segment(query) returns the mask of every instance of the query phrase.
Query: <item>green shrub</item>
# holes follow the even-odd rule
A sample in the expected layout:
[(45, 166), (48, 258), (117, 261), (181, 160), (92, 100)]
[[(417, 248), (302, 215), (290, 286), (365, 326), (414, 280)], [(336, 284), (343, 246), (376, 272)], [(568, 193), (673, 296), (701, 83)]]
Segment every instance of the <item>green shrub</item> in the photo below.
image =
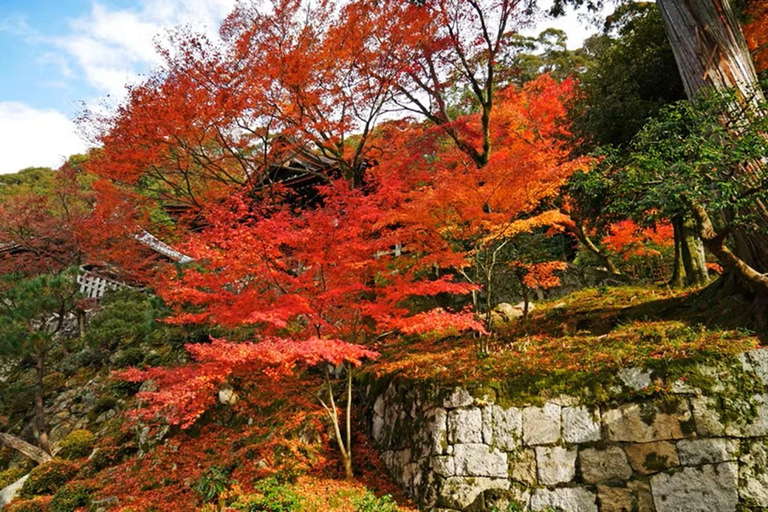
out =
[(63, 373), (59, 372), (53, 372), (43, 377), (43, 385), (45, 390), (49, 392), (52, 391), (56, 391), (65, 387), (66, 381), (66, 377)]
[(357, 512), (398, 512), (398, 507), (391, 495), (385, 495), (381, 497), (378, 497), (370, 491), (367, 491), (364, 495), (354, 500), (354, 510)]
[(200, 497), (205, 502), (209, 502), (218, 498), (226, 489), (228, 485), (229, 477), (231, 470), (217, 466), (212, 466), (201, 475), (193, 485), (192, 488)]
[(62, 440), (59, 452), (58, 451), (57, 456), (66, 459), (73, 460), (87, 456), (91, 453), (96, 440), (95, 436), (87, 430), (74, 430)]
[(236, 510), (240, 510), (250, 512), (289, 512), (301, 509), (301, 499), (296, 495), (294, 491), (274, 477), (270, 477), (259, 481), (254, 486), (255, 493), (239, 500), (231, 506)]
[(106, 395), (99, 397), (93, 409), (93, 413), (98, 415), (109, 410), (114, 409), (117, 405), (117, 399), (110, 395)]
[(9, 485), (15, 482), (26, 474), (29, 471), (19, 467), (17, 468), (13, 468), (0, 472), (0, 489), (4, 488)]
[(67, 485), (61, 488), (55, 495), (48, 506), (47, 512), (73, 512), (79, 508), (88, 506), (90, 502), (91, 489), (81, 484), (75, 485)]
[(117, 351), (111, 360), (115, 367), (119, 368), (140, 365), (144, 359), (145, 353), (144, 349), (138, 346), (132, 347)]
[(46, 512), (51, 499), (49, 495), (42, 497), (38, 497), (27, 500), (17, 500), (10, 504), (2, 510), (9, 512)]
[(54, 494), (57, 490), (74, 477), (78, 470), (78, 465), (66, 460), (58, 459), (54, 459), (36, 467), (30, 472), (30, 476), (25, 482), (21, 490), (21, 497), (32, 497), (40, 495), (45, 495)]

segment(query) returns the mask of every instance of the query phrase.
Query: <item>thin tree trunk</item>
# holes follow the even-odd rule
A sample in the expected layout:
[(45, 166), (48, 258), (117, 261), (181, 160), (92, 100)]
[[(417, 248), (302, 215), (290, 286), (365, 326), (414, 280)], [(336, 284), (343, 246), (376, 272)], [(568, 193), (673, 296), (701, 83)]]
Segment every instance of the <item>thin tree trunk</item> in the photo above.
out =
[(48, 436), (44, 405), (44, 386), (43, 382), (45, 369), (45, 354), (43, 353), (38, 357), (36, 367), (36, 380), (34, 404), (35, 418), (36, 427), (38, 432), (38, 438), (41, 449), (50, 454), (51, 452)]
[(0, 433), (0, 442), (5, 445), (20, 452), (22, 454), (40, 464), (50, 461), (52, 457), (49, 453), (15, 436), (4, 433)]
[(706, 258), (704, 245), (698, 234), (698, 230), (694, 219), (689, 215), (685, 215), (682, 220), (681, 244), (682, 254), (682, 261), (685, 268), (685, 284), (688, 286), (701, 286), (706, 284), (709, 280), (706, 264)]
[(682, 247), (682, 221), (679, 216), (671, 219), (671, 222), (673, 227), (674, 241), (674, 250), (673, 273), (668, 286), (675, 288), (680, 288), (684, 287), (686, 274), (683, 262)]

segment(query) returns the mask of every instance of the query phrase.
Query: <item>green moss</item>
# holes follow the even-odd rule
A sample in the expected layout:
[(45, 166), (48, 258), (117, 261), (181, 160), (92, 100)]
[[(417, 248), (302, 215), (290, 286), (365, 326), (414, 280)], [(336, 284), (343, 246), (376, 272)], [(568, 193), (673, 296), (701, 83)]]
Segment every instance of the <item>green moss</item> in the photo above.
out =
[(647, 454), (643, 463), (644, 468), (651, 472), (657, 472), (662, 471), (666, 469), (670, 466), (668, 457), (659, 454), (654, 452), (650, 452), (652, 453)]
[(48, 507), (47, 512), (74, 512), (81, 507), (87, 507), (90, 503), (90, 497), (92, 493), (92, 489), (81, 484), (67, 485), (63, 487), (55, 494)]
[(22, 468), (13, 468), (0, 472), (0, 489), (4, 488), (13, 483), (25, 475), (28, 471)]
[(62, 440), (59, 451), (56, 455), (62, 458), (72, 460), (88, 456), (92, 452), (96, 437), (90, 431), (81, 429), (73, 431)]
[(38, 466), (33, 469), (22, 487), (20, 495), (27, 498), (42, 495), (48, 495), (53, 494), (61, 487), (74, 477), (78, 470), (78, 466), (72, 462), (60, 459), (55, 459)]

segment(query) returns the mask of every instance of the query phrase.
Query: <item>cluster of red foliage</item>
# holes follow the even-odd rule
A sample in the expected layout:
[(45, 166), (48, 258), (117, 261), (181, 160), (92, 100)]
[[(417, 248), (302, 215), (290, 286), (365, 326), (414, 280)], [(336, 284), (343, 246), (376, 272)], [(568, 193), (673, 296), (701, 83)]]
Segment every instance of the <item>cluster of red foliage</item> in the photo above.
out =
[(747, 22), (743, 27), (744, 34), (748, 45), (753, 57), (753, 61), (757, 71), (762, 72), (768, 70), (768, 3), (762, 0), (749, 0), (747, 7)]
[(614, 223), (609, 229), (609, 234), (602, 240), (608, 249), (620, 255), (625, 260), (635, 256), (646, 257), (660, 255), (659, 249), (672, 247), (674, 243), (673, 226), (667, 222), (660, 222), (653, 226), (643, 228), (631, 220), (625, 220)]

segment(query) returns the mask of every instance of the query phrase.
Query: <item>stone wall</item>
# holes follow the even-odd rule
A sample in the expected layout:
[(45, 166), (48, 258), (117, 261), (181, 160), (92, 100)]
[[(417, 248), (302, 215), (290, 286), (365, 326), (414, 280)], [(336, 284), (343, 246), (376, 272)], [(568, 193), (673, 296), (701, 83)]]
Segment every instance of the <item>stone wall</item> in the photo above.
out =
[(630, 368), (618, 373), (611, 398), (589, 406), (570, 396), (545, 400), (536, 405), (512, 405), (509, 397), (489, 387), (447, 388), (392, 380), (380, 392), (370, 385), (368, 391), (372, 404), (372, 435), (392, 476), (423, 509), (445, 511), (557, 510), (587, 512), (628, 511), (730, 511), (768, 508), (768, 382), (768, 349), (760, 349), (722, 366), (697, 366), (693, 378), (664, 378), (653, 372)]

